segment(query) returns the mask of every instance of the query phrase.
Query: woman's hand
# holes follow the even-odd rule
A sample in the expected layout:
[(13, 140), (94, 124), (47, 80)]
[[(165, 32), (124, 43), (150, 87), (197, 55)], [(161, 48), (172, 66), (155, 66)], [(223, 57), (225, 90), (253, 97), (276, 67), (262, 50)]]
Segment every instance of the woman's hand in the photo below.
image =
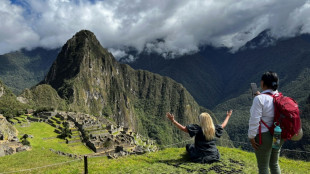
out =
[(229, 110), (228, 112), (227, 110), (227, 115), (229, 118), (232, 114), (233, 110)]
[(166, 116), (172, 123), (174, 120), (174, 115), (168, 112), (167, 111)]
[(166, 116), (173, 124), (174, 125), (179, 129), (187, 133), (188, 133), (188, 132), (187, 128), (176, 121), (174, 119), (174, 115), (168, 112), (167, 111)]
[(251, 144), (254, 149), (257, 150), (259, 146), (259, 145), (255, 140), (253, 137), (252, 139), (250, 139)]
[(254, 95), (255, 96), (257, 96), (261, 94), (258, 90)]

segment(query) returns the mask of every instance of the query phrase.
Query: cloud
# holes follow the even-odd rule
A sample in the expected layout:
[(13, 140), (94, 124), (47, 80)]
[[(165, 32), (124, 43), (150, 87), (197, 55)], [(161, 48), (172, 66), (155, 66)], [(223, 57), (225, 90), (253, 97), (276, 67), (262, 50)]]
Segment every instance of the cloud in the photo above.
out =
[(299, 0), (295, 1), (289, 0), (268, 0), (264, 1), (258, 0), (242, 0), (238, 1), (232, 0), (215, 1), (195, 0), (134, 0), (130, 1), (124, 0), (44, 0), (40, 1), (34, 0), (15, 0), (13, 4), (8, 0), (0, 0), (0, 20), (5, 22), (0, 25), (0, 54), (19, 49), (23, 47), (30, 48), (41, 46), (47, 48), (60, 47), (77, 32), (82, 29), (87, 29), (93, 31), (103, 46), (109, 49), (117, 57), (128, 56), (124, 48), (132, 47), (140, 51), (156, 52), (165, 56), (176, 57), (180, 55), (193, 53), (199, 50), (199, 45), (208, 44), (215, 46), (226, 46), (235, 51), (264, 30), (269, 29), (272, 36), (276, 38), (294, 36), (297, 32), (304, 33), (310, 33), (310, 0)]
[(30, 49), (35, 46), (36, 46), (39, 40), (39, 35), (31, 29), (23, 16), (24, 9), (18, 6), (10, 4), (11, 3), (7, 0), (1, 0), (0, 7), (0, 22), (1, 20), (0, 28), (0, 54), (15, 50), (16, 50), (23, 47), (26, 48)]

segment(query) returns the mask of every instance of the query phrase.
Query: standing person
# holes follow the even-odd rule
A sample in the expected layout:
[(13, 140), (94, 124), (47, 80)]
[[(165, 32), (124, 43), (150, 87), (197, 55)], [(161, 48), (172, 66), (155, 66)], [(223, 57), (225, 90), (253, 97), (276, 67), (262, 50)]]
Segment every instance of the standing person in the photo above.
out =
[[(248, 137), (250, 140), (251, 144), (255, 151), (259, 172), (261, 174), (269, 174), (269, 167), (272, 174), (281, 174), (280, 167), (278, 161), (280, 150), (285, 140), (281, 140), (280, 147), (279, 149), (272, 149), (272, 143), (273, 137), (266, 126), (262, 124), (260, 120), (264, 121), (270, 128), (274, 123), (274, 108), (273, 97), (265, 93), (277, 94), (279, 92), (277, 91), (279, 84), (279, 80), (277, 74), (274, 72), (269, 71), (262, 74), (260, 85), (263, 91), (262, 93), (257, 92), (258, 95), (253, 99), (253, 103), (250, 110), (251, 115), (249, 120), (249, 124)], [(259, 144), (260, 140), (259, 135), (259, 127), (261, 123), (261, 145)]]
[(186, 145), (186, 149), (189, 154), (190, 158), (190, 160), (194, 162), (207, 163), (211, 163), (217, 161), (219, 161), (220, 157), (220, 155), (217, 148), (216, 149), (215, 141), (215, 137), (216, 137), (220, 138), (222, 134), (223, 130), (227, 124), (230, 117), (232, 113), (232, 110), (228, 111), (227, 110), (227, 115), (225, 120), (224, 121), (221, 125), (214, 125), (211, 116), (207, 113), (205, 112), (200, 114), (199, 118), (200, 122), (200, 126), (196, 124), (190, 124), (186, 126), (184, 126), (179, 123), (174, 119), (174, 115), (169, 113), (169, 112), (166, 114), (167, 118), (178, 128), (183, 131), (187, 133), (189, 133), (190, 137), (196, 136), (195, 137), (195, 144), (188, 144)]

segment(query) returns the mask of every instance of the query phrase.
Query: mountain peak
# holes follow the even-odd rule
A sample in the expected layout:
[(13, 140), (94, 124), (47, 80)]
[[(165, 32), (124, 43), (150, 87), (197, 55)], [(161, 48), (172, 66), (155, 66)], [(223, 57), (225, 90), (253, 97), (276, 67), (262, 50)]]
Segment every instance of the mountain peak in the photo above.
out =
[(276, 44), (276, 40), (272, 35), (270, 30), (264, 30), (254, 38), (246, 43), (240, 50), (253, 49), (269, 47)]
[(86, 40), (88, 40), (94, 42), (94, 44), (96, 44), (100, 45), (100, 44), (96, 37), (94, 33), (88, 30), (82, 30), (78, 32), (67, 42), (76, 42), (80, 43)]
[(108, 62), (112, 62), (115, 61), (112, 55), (105, 49), (101, 46), (95, 35), (91, 31), (85, 30), (81, 30), (74, 35), (71, 39), (66, 42), (56, 59), (44, 80), (40, 83), (49, 84), (54, 88), (57, 89), (62, 86), (65, 80), (71, 79), (77, 75), (80, 71), (82, 67), (87, 67), (87, 66), (91, 69), (95, 61), (99, 59), (102, 59)]
[(87, 37), (95, 37), (94, 33), (88, 30), (82, 30), (78, 32), (75, 34), (75, 36), (80, 37), (86, 36)]

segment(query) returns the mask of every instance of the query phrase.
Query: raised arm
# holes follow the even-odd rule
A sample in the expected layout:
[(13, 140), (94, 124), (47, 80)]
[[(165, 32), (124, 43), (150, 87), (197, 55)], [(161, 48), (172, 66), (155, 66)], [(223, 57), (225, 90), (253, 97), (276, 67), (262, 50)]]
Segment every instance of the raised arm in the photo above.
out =
[(188, 133), (188, 132), (187, 128), (179, 123), (175, 120), (174, 119), (174, 115), (169, 113), (170, 112), (166, 113), (166, 117), (179, 129), (184, 132)]
[(232, 111), (234, 110), (229, 110), (228, 112), (227, 110), (227, 115), (221, 126), (223, 127), (221, 128), (225, 128), (232, 114)]

